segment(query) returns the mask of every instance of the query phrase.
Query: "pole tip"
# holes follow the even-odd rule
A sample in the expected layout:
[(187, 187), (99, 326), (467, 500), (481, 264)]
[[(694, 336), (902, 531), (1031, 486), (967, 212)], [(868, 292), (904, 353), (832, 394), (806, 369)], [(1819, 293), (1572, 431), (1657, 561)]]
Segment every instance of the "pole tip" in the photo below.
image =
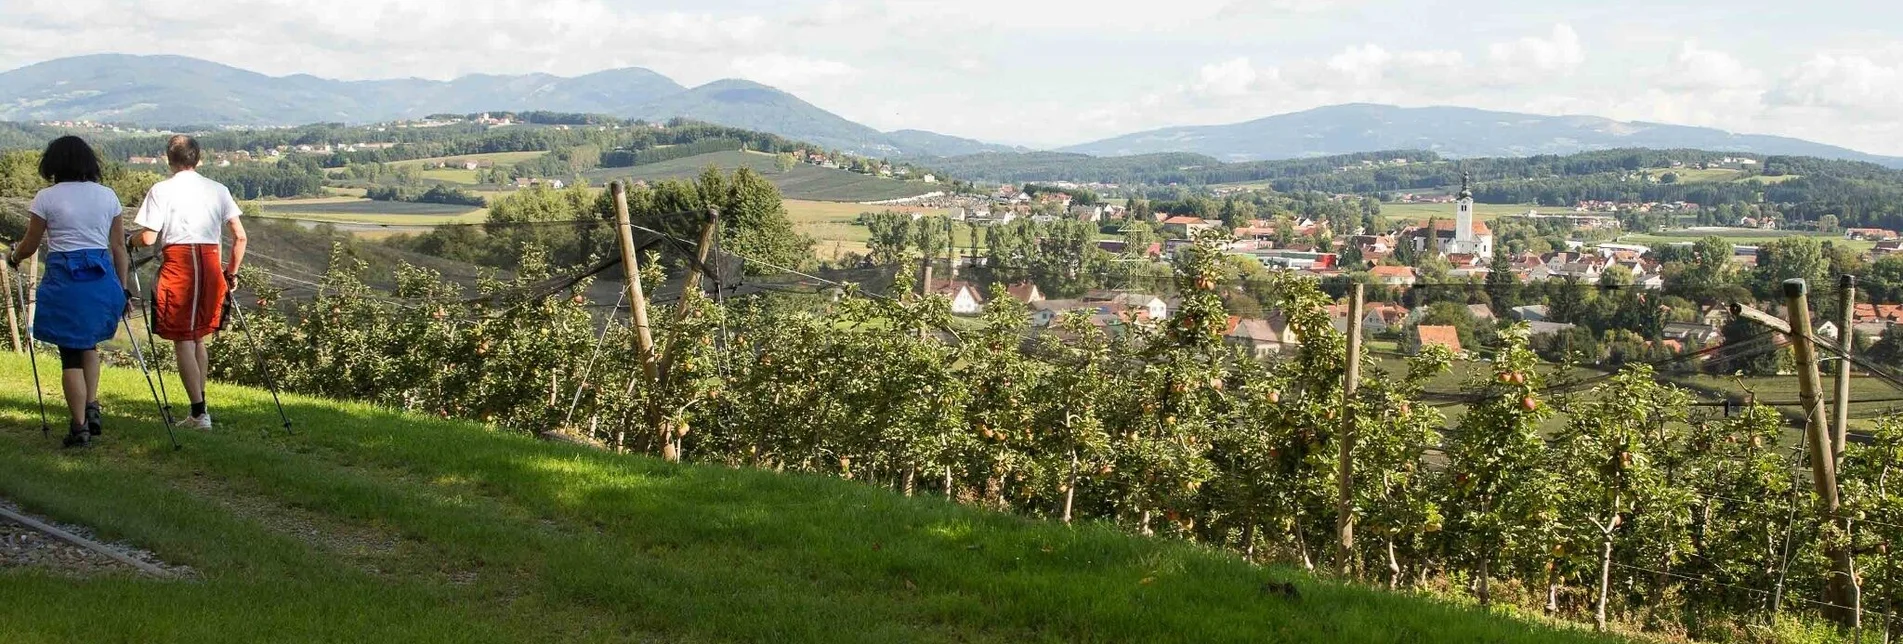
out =
[(1856, 280), (1856, 275), (1846, 273), (1841, 275), (1839, 282), (1841, 288), (1850, 288), (1855, 286)]
[(1798, 297), (1807, 294), (1807, 285), (1805, 280), (1800, 278), (1786, 279), (1782, 284), (1783, 292), (1788, 297)]

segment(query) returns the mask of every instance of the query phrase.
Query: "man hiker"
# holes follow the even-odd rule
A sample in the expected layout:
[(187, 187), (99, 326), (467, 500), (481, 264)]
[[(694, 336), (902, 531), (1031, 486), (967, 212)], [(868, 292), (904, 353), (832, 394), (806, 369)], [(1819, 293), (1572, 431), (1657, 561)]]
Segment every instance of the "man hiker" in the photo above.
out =
[[(214, 427), (204, 399), (208, 366), (207, 339), (222, 326), (223, 304), (232, 282), (245, 257), (247, 237), (240, 219), (240, 209), (228, 188), (195, 172), (201, 160), (201, 147), (191, 136), (177, 135), (169, 139), (165, 154), (173, 176), (152, 186), (134, 220), (143, 229), (136, 240), (139, 245), (156, 246), (162, 262), (154, 285), (155, 331), (160, 337), (173, 341), (182, 382), (191, 403), (191, 416), (179, 422), (179, 426), (207, 430)], [(230, 231), (232, 245), (229, 265), (220, 260), (222, 230)]]

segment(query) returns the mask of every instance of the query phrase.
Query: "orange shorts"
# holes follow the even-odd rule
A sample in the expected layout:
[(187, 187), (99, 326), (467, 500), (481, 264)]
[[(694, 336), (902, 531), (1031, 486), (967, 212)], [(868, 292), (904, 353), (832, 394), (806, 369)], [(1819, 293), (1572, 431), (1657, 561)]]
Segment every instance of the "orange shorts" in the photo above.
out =
[(223, 275), (219, 246), (214, 244), (169, 245), (163, 249), (163, 259), (154, 288), (153, 304), (156, 312), (156, 332), (160, 337), (174, 341), (196, 341), (219, 330), (222, 324), (223, 305), (229, 287)]

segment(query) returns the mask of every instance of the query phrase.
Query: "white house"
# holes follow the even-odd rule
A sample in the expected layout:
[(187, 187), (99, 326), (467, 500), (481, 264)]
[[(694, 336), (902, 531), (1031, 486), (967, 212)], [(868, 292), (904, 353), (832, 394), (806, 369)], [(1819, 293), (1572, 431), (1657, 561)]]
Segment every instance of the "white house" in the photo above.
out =
[(1087, 293), (1083, 299), (1086, 304), (1105, 304), (1112, 312), (1134, 311), (1139, 314), (1137, 320), (1142, 321), (1154, 321), (1167, 319), (1169, 311), (1167, 302), (1159, 297), (1147, 294), (1098, 290)]
[(946, 296), (951, 300), (951, 312), (956, 315), (976, 315), (982, 311), (983, 297), (977, 288), (967, 282), (945, 282), (934, 286), (933, 290), (935, 294)]

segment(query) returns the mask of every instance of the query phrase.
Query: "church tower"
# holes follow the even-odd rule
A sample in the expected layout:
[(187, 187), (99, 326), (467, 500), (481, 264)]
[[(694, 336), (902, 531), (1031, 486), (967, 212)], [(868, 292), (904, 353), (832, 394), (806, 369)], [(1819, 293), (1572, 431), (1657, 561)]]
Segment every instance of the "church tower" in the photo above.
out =
[(1479, 246), (1474, 234), (1473, 209), (1474, 200), (1470, 188), (1470, 175), (1463, 172), (1461, 189), (1457, 196), (1457, 211), (1455, 220), (1454, 239), (1449, 252), (1454, 253), (1469, 254), (1476, 253)]

